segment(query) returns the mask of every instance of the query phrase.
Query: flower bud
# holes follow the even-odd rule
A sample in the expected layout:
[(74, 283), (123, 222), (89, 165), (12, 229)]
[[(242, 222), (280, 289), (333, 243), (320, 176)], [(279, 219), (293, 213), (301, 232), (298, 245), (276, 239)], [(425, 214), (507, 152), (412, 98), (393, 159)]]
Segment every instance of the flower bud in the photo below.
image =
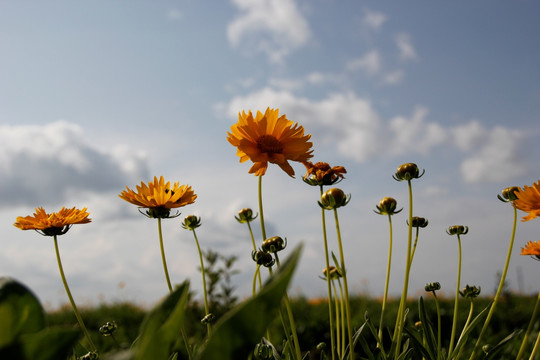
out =
[(420, 178), (424, 174), (425, 170), (423, 170), (421, 174), (417, 165), (413, 163), (406, 163), (401, 165), (397, 168), (397, 172), (393, 175), (394, 180), (401, 181), (406, 180), (408, 181), (416, 178)]
[(479, 296), (481, 291), (481, 287), (472, 286), (466, 285), (467, 286), (463, 288), (462, 291), (459, 291), (460, 295), (467, 299), (469, 299), (471, 300)]
[(317, 350), (320, 351), (324, 351), (326, 348), (326, 343), (324, 342), (320, 342), (316, 347)]
[(103, 325), (99, 328), (99, 332), (104, 336), (111, 336), (117, 329), (117, 325), (113, 320), (112, 322), (108, 322)]
[(215, 319), (215, 315), (211, 313), (207, 313), (201, 320), (201, 324), (209, 324), (213, 323)]
[(489, 344), (485, 344), (487, 345), (482, 346), (482, 350), (486, 355), (491, 351), (493, 347)]
[(450, 235), (464, 235), (468, 233), (468, 228), (467, 226), (459, 225), (453, 225), (455, 226), (451, 226), (445, 231)]
[(341, 189), (335, 188), (331, 188), (323, 193), (321, 197), (321, 201), (318, 202), (321, 207), (327, 210), (332, 210), (347, 205), (350, 199), (350, 195), (347, 196)]
[(376, 207), (378, 211), (373, 211), (381, 215), (391, 215), (396, 214), (402, 211), (402, 209), (396, 211), (397, 203), (397, 202), (394, 198), (390, 197), (384, 197), (379, 203)]
[(182, 224), (182, 226), (184, 229), (193, 230), (201, 226), (201, 218), (194, 215), (188, 215), (184, 220)]
[(513, 187), (508, 187), (503, 190), (502, 191), (502, 198), (501, 195), (497, 195), (498, 199), (504, 202), (508, 202), (516, 200), (517, 198), (516, 192), (520, 191), (519, 187), (515, 186), (511, 186)]
[(262, 249), (264, 252), (271, 253), (275, 253), (282, 250), (284, 250), (287, 244), (286, 237), (284, 241), (281, 237), (277, 236), (274, 236), (263, 241), (262, 245)]
[(323, 269), (323, 271), (322, 272), (325, 280), (329, 273), (329, 275), (331, 280), (334, 280), (342, 277), (342, 276), (339, 270), (334, 266), (331, 265), (327, 268)]
[(257, 250), (257, 251), (253, 250), (252, 253), (252, 259), (259, 265), (261, 265), (267, 267), (271, 267), (275, 264), (275, 260), (271, 254), (267, 252), (265, 252), (261, 250)]
[(97, 353), (95, 352), (88, 352), (88, 353), (77, 359), (82, 360), (97, 360), (99, 357)]
[(270, 360), (274, 359), (273, 350), (271, 345), (264, 343), (258, 343), (255, 347), (254, 351), (254, 355), (256, 359), (261, 360)]
[(439, 282), (433, 282), (425, 285), (425, 291), (428, 292), (432, 292), (437, 291), (441, 289), (441, 286)]
[(417, 330), (420, 330), (422, 326), (422, 321), (416, 321), (414, 325)]
[[(419, 228), (425, 228), (428, 224), (428, 220), (424, 218), (415, 216), (413, 217), (412, 218), (412, 227)], [(408, 225), (408, 220), (407, 223)]]
[(252, 209), (248, 208), (244, 208), (238, 212), (238, 216), (235, 216), (235, 218), (238, 222), (243, 223), (248, 223), (254, 220), (258, 215), (253, 216), (253, 212)]

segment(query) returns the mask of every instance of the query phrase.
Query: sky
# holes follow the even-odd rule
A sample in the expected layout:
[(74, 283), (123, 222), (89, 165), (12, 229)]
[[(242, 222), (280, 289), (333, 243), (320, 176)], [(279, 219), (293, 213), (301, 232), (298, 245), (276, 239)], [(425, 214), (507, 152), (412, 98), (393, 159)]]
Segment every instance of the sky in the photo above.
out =
[[(540, 2), (532, 1), (373, 2), (356, 0), (100, 1), (0, 1), (0, 275), (13, 277), (29, 286), (48, 308), (68, 303), (57, 269), (53, 241), (32, 231), (21, 231), (13, 226), (17, 216), (31, 215), (41, 205), (49, 213), (64, 207), (88, 208), (92, 223), (74, 226), (58, 240), (64, 268), (75, 300), (84, 306), (125, 300), (149, 307), (168, 293), (160, 259), (156, 221), (140, 215), (136, 207), (117, 197), (122, 190), (159, 177), (192, 186), (198, 196), (195, 203), (182, 208), (179, 218), (163, 220), (164, 243), (172, 282), (177, 284), (188, 278), (197, 297), (202, 295), (197, 249), (192, 234), (181, 227), (183, 217), (194, 213), (203, 221), (196, 233), (204, 251), (211, 248), (226, 256), (238, 255), (233, 281), (240, 299), (250, 295), (254, 266), (248, 229), (233, 218), (241, 208), (250, 207), (257, 213), (257, 178), (249, 173), (250, 163), (241, 163), (225, 137), (241, 111), (276, 108), (311, 134), (315, 160), (346, 167), (346, 179), (337, 185), (352, 197), (348, 205), (338, 210), (351, 295), (383, 296), (389, 244), (388, 218), (372, 211), (383, 197), (393, 196), (404, 211), (393, 217), (394, 239), (389, 293), (398, 297), (402, 289), (407, 237), (408, 184), (391, 178), (399, 165), (414, 161), (426, 174), (412, 183), (414, 215), (427, 218), (430, 225), (421, 231), (411, 273), (410, 294), (421, 297), (425, 283), (440, 281), (443, 295), (454, 296), (458, 266), (458, 242), (445, 229), (456, 224), (469, 226), (469, 233), (461, 238), (463, 255), (461, 285), (481, 286), (483, 295), (492, 296), (509, 247), (514, 209), (496, 198), (505, 187), (530, 185), (540, 179), (540, 66)], [(318, 188), (303, 184), (304, 165), (294, 162), (295, 179), (272, 164), (263, 179), (264, 214), (269, 236), (287, 237), (288, 247), (280, 257), (302, 242), (303, 255), (290, 289), (291, 296), (325, 297), (326, 284), (318, 277), (325, 265)], [(516, 237), (507, 279), (510, 289), (529, 294), (540, 290), (537, 261), (519, 255), (521, 245), (540, 239), (540, 220), (518, 221), (526, 214), (519, 212)], [(333, 216), (328, 212), (329, 247), (338, 252)], [(258, 221), (252, 225), (259, 245), (262, 241)]]

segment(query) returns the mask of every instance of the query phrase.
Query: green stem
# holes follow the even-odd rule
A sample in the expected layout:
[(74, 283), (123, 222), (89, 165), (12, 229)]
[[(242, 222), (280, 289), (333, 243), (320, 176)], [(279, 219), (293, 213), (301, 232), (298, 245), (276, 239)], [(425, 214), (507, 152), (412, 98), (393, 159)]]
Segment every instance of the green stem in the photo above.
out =
[(537, 351), (540, 346), (540, 331), (539, 333), (534, 346), (530, 356), (529, 359), (530, 360), (535, 360), (536, 358), (535, 356)]
[(516, 230), (517, 222), (517, 210), (514, 206), (513, 226), (512, 231), (511, 238), (508, 250), (504, 269), (500, 280), (499, 285), (489, 312), (487, 316), (484, 324), (479, 336), (477, 340), (473, 351), (470, 358), (471, 360), (474, 359), (475, 355), (479, 348), (484, 335), (488, 327), (490, 321), (493, 315), (500, 296), (502, 292), (507, 274), (508, 269), (513, 248)]
[(256, 293), (256, 286), (257, 278), (258, 276), (260, 280), (260, 266), (258, 263), (254, 274), (252, 289), (252, 291), (253, 297)]
[(163, 266), (166, 279), (169, 291), (170, 292), (174, 291), (173, 290), (170, 279), (167, 266), (165, 255), (162, 232), (161, 219), (162, 218), (157, 218), (158, 224), (158, 232), (159, 236), (160, 248)]
[(433, 294), (435, 299), (437, 315), (437, 360), (440, 360), (441, 356), (442, 356), (441, 351), (441, 324), (440, 305), (435, 291), (433, 291)]
[[(336, 340), (338, 345), (336, 348), (338, 358), (342, 358), (341, 357), (344, 351), (342, 351), (342, 347), (341, 346), (340, 347), (342, 335), (341, 337), (341, 332), (340, 325), (341, 327), (340, 317), (339, 298), (337, 290), (335, 283), (335, 281), (332, 281), (332, 287), (334, 294), (335, 317), (336, 323)], [(334, 330), (331, 326), (331, 331), (333, 332)], [(334, 353), (334, 349), (332, 349), (332, 353)], [(344, 344), (343, 342), (343, 346), (344, 348)]]
[[(253, 249), (253, 251), (257, 251), (257, 249), (253, 233), (251, 226), (249, 221), (248, 220), (247, 224), (249, 231), (252, 243)], [(260, 272), (260, 267), (259, 265), (256, 272), (259, 284), (259, 288), (262, 288), (262, 282)], [(255, 281), (254, 279), (253, 294), (254, 296), (255, 294)]]
[(458, 273), (457, 278), (456, 291), (454, 305), (454, 310), (452, 328), (451, 333), (451, 337), (449, 345), (448, 354), (448, 358), (449, 360), (453, 350), (456, 331), (457, 326), (458, 310), (459, 299), (460, 281), (461, 274), (462, 254), (461, 242), (459, 233), (457, 234), (459, 254), (458, 261)]
[[(331, 348), (331, 356), (332, 360), (336, 359), (335, 358), (336, 342), (335, 338), (333, 318), (332, 309), (332, 294), (331, 287), (330, 270), (330, 266), (328, 244), (326, 226), (325, 213), (325, 209), (321, 207), (321, 212), (323, 233), (323, 237), (325, 256), (325, 260), (327, 275), (326, 277), (328, 297), (329, 324), (330, 328)], [(320, 189), (320, 195), (323, 196), (323, 187), (321, 184)], [(337, 324), (336, 326), (336, 332), (337, 330)]]
[(260, 218), (261, 230), (262, 237), (263, 241), (266, 240), (266, 234), (264, 216), (263, 208), (262, 191), (262, 175), (259, 175), (258, 188), (258, 201)]
[(380, 342), (380, 348), (383, 349), (382, 343), (383, 333), (383, 323), (384, 313), (385, 313), (388, 294), (388, 290), (390, 277), (391, 264), (392, 252), (393, 237), (392, 224), (391, 216), (392, 215), (388, 214), (389, 228), (389, 248), (387, 268), (385, 287), (382, 305), (381, 312), (381, 318), (380, 318), (378, 335)]
[(400, 301), (400, 305), (398, 311), (398, 317), (396, 323), (396, 330), (394, 333), (394, 340), (396, 340), (396, 347), (395, 358), (397, 359), (399, 355), (403, 330), (404, 326), (404, 316), (406, 303), (407, 299), (409, 280), (411, 266), (412, 230), (413, 204), (412, 189), (411, 181), (408, 179), (409, 204), (408, 237), (407, 248), (406, 267), (404, 283), (402, 294)]
[[(204, 297), (205, 315), (209, 315), (209, 309), (207, 297), (207, 290), (205, 272), (202, 253), (197, 236), (194, 228), (192, 230), (197, 247), (199, 256), (202, 276), (203, 290)], [(211, 328), (211, 324), (207, 322), (207, 332), (208, 336), (210, 336)]]
[[(470, 304), (470, 309), (469, 314), (466, 321), (459, 338), (458, 339), (457, 344), (459, 344), (463, 337), (465, 332), (466, 332), (472, 318), (474, 310), (474, 303), (471, 299)], [(455, 359), (459, 359), (464, 348), (462, 345)]]
[(79, 325), (83, 332), (93, 352), (97, 352), (97, 349), (93, 342), (87, 329), (86, 328), (82, 318), (78, 310), (69, 288), (63, 269), (60, 256), (57, 239), (56, 235), (53, 236), (54, 241), (55, 249), (56, 256), (59, 270), (64, 287), (76, 317)]
[(337, 237), (340, 256), (340, 266), (342, 271), (345, 301), (345, 305), (347, 324), (348, 333), (349, 347), (350, 359), (353, 360), (354, 358), (353, 337), (350, 306), (347, 277), (347, 272), (345, 267), (344, 254), (343, 249), (340, 229), (339, 222), (338, 213), (336, 208), (334, 208), (334, 215), (336, 227)]
[(416, 230), (415, 240), (413, 246), (411, 255), (411, 259), (410, 261), (412, 267), (412, 264), (413, 260), (417, 245), (419, 233), (419, 227), (417, 227)]
[(528, 342), (528, 339), (536, 322), (537, 315), (540, 308), (540, 294), (539, 292), (537, 299), (530, 321), (525, 334), (516, 359), (516, 360), (520, 360), (523, 355), (525, 349)]

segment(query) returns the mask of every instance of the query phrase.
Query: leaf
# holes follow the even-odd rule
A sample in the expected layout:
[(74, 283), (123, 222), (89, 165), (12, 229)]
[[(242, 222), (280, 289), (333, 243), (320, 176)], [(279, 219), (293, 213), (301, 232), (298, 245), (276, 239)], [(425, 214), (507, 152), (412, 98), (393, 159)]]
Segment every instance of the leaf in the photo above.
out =
[(437, 341), (433, 331), (431, 323), (429, 322), (423, 299), (423, 297), (420, 297), (418, 307), (419, 305), (419, 315), (421, 323), (421, 328), (425, 338), (427, 344), (426, 349), (429, 354), (429, 357), (433, 359), (437, 358)]
[(141, 325), (139, 337), (137, 341), (135, 359), (140, 359), (167, 360), (172, 352), (181, 332), (183, 323), (184, 311), (188, 296), (189, 284), (187, 281), (182, 284), (159, 304), (147, 314)]
[(463, 347), (467, 340), (470, 333), (480, 321), (484, 315), (486, 315), (487, 310), (491, 307), (491, 304), (485, 308), (472, 320), (467, 328), (463, 330), (463, 334), (458, 341), (452, 353), (448, 355), (448, 359), (452, 359), (453, 358), (460, 353), (461, 348)]
[(516, 336), (522, 332), (522, 330), (520, 329), (515, 331), (509, 335), (499, 342), (499, 343), (489, 350), (488, 354), (485, 356), (484, 360), (487, 360), (497, 358), (501, 358), (499, 357), (494, 357), (502, 350), (504, 346)]
[(259, 342), (268, 326), (278, 315), (281, 300), (285, 294), (300, 256), (301, 246), (298, 246), (256, 295), (237, 306), (221, 318), (214, 328), (206, 343), (202, 345), (195, 358), (201, 360), (219, 359), (226, 360), (246, 359), (253, 351), (255, 344)]
[(45, 326), (45, 315), (42, 307), (36, 296), (25, 286), (19, 282), (9, 277), (0, 277), (0, 348), (12, 342), (22, 334), (33, 333), (42, 330)]
[(24, 359), (41, 360), (50, 360), (65, 359), (68, 355), (72, 353), (73, 346), (77, 343), (81, 335), (80, 330), (74, 329), (51, 327), (35, 333), (22, 335), (20, 342), (24, 356)]

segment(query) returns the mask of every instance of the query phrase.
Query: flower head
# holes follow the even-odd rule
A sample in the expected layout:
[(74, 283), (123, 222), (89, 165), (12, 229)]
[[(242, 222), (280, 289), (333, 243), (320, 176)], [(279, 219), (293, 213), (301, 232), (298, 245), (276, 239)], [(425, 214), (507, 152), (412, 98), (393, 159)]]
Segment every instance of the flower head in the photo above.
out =
[(171, 209), (180, 207), (194, 203), (197, 196), (189, 185), (179, 185), (179, 182), (175, 182), (171, 188), (170, 182), (165, 182), (162, 175), (159, 180), (155, 176), (153, 182), (146, 184), (142, 181), (140, 186), (136, 186), (137, 192), (127, 188), (120, 193), (119, 197), (141, 208), (147, 208), (146, 214), (148, 217), (161, 218), (168, 218)]
[(201, 226), (201, 218), (194, 215), (190, 215), (186, 217), (183, 222), (182, 225), (183, 228), (189, 230), (193, 230)]
[(73, 224), (82, 224), (91, 222), (86, 207), (81, 210), (74, 207), (70, 209), (64, 207), (58, 212), (47, 214), (42, 207), (38, 207), (33, 215), (34, 216), (18, 217), (13, 225), (22, 230), (35, 230), (46, 236), (53, 236), (65, 234)]
[(433, 292), (437, 291), (441, 289), (441, 286), (439, 282), (434, 282), (430, 283), (427, 283), (425, 286), (425, 291), (428, 292)]
[(376, 205), (377, 210), (373, 210), (378, 214), (383, 215), (393, 215), (398, 213), (402, 211), (402, 209), (400, 209), (396, 211), (397, 203), (395, 199), (390, 197), (385, 197), (378, 203), (380, 204)]
[(446, 230), (449, 235), (463, 235), (467, 234), (469, 229), (468, 228), (467, 226), (459, 225), (455, 225), (451, 226)]
[[(425, 228), (428, 224), (428, 220), (422, 217), (414, 216), (413, 215), (411, 225), (412, 223), (412, 227), (419, 228)], [(408, 219), (406, 222), (407, 222), (408, 225)]]
[(527, 221), (535, 218), (540, 216), (540, 180), (530, 186), (526, 186), (522, 189), (520, 189), (514, 193), (517, 198), (513, 202), (515, 207), (520, 210), (528, 213), (528, 216), (523, 217), (522, 221)]
[(245, 209), (241, 209), (238, 213), (238, 216), (235, 216), (235, 219), (240, 223), (248, 223), (254, 220), (258, 215), (257, 213), (254, 217), (252, 209), (248, 208), (243, 208)]
[(472, 300), (480, 295), (481, 291), (481, 287), (473, 286), (466, 285), (459, 293), (461, 296), (467, 299)]
[(526, 246), (521, 248), (521, 254), (519, 255), (528, 255), (532, 256), (538, 260), (540, 260), (540, 240), (539, 240), (535, 242), (529, 241), (526, 245)]
[(312, 157), (312, 143), (308, 141), (312, 135), (304, 135), (304, 127), (287, 119), (285, 115), (278, 116), (279, 110), (267, 108), (264, 114), (258, 111), (255, 118), (250, 110), (247, 114), (243, 111), (239, 115), (238, 123), (232, 125), (227, 140), (237, 148), (237, 154), (240, 158), (240, 163), (250, 160), (254, 163), (248, 172), (258, 176), (265, 175), (269, 162), (276, 164), (290, 176), (294, 178), (294, 171), (288, 161), (304, 162)]
[(323, 162), (318, 162), (314, 164), (309, 161), (305, 161), (304, 164), (307, 170), (303, 178), (303, 181), (312, 186), (332, 185), (337, 183), (343, 179), (346, 172), (346, 169), (342, 166), (338, 166), (330, 167), (329, 163)]
[(327, 210), (337, 209), (338, 208), (347, 205), (350, 200), (350, 195), (346, 195), (341, 189), (337, 188), (331, 188), (323, 193), (319, 202), (318, 202), (321, 207)]
[(282, 239), (282, 238), (278, 236), (274, 236), (263, 241), (262, 246), (262, 250), (268, 253), (275, 253), (284, 249), (287, 245), (287, 239)]
[(405, 180), (410, 181), (410, 180), (419, 178), (424, 175), (425, 170), (423, 170), (420, 174), (420, 171), (417, 165), (413, 163), (406, 163), (401, 165), (397, 168), (397, 172), (393, 175), (393, 178), (398, 181), (402, 181)]

